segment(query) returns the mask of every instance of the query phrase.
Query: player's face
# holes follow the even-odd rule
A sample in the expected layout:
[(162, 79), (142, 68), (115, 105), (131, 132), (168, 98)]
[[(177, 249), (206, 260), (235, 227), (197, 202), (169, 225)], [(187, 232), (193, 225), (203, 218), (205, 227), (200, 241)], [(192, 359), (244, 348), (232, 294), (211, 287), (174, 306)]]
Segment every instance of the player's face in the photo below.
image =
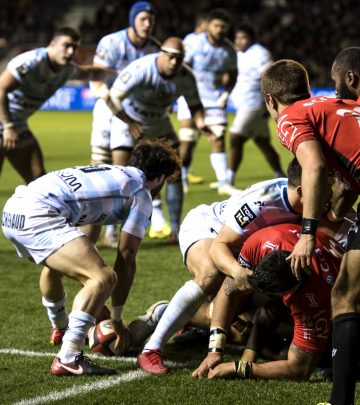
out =
[(52, 63), (60, 67), (68, 65), (73, 59), (79, 46), (79, 41), (75, 41), (69, 36), (58, 36), (52, 40), (49, 46), (49, 57)]
[(159, 56), (159, 61), (158, 65), (160, 74), (163, 76), (167, 77), (171, 77), (175, 76), (181, 65), (183, 61), (184, 55), (182, 54), (174, 54), (166, 52), (161, 52)]
[(357, 100), (358, 97), (350, 90), (347, 83), (346, 82), (346, 77), (340, 77), (340, 75), (337, 69), (336, 68), (336, 63), (334, 63), (331, 70), (331, 77), (334, 82), (335, 86), (335, 91), (336, 97), (342, 99), (346, 99)]
[(153, 30), (155, 25), (155, 16), (150, 13), (143, 11), (136, 15), (135, 22), (134, 22), (137, 35), (141, 38), (144, 39), (148, 39), (152, 33)]
[(248, 49), (252, 42), (250, 37), (248, 36), (246, 32), (242, 31), (237, 31), (239, 32), (236, 32), (234, 40), (235, 47), (237, 51), (244, 52)]
[(228, 32), (229, 26), (225, 21), (218, 19), (212, 19), (208, 24), (208, 32), (211, 38), (216, 41), (220, 41), (224, 39), (226, 36)]

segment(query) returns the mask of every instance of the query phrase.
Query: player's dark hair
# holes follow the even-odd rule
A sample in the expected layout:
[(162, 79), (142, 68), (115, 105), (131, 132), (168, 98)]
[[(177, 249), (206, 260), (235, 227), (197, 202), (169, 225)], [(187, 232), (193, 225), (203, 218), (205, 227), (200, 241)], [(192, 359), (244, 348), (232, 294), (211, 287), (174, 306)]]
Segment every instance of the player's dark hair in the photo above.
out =
[(307, 71), (303, 65), (293, 60), (282, 59), (273, 63), (263, 72), (261, 80), (261, 89), (264, 98), (267, 94), (271, 94), (279, 102), (284, 105), (290, 105), (297, 101), (311, 97), (309, 80)]
[(249, 38), (253, 41), (257, 40), (256, 39), (256, 34), (254, 29), (250, 24), (244, 23), (238, 23), (235, 27), (235, 34), (238, 32), (245, 32)]
[(81, 35), (79, 31), (71, 27), (64, 26), (56, 29), (53, 34), (52, 39), (53, 39), (59, 36), (68, 36), (72, 38), (72, 40), (76, 41), (76, 42), (81, 40)]
[(287, 170), (288, 184), (288, 186), (296, 188), (297, 187), (301, 185), (301, 181), (302, 169), (296, 157), (294, 157), (289, 163)]
[(296, 287), (300, 283), (293, 274), (291, 270), (290, 262), (285, 260), (290, 255), (290, 251), (280, 250), (274, 250), (262, 258), (256, 267), (253, 273), (249, 278), (250, 284), (258, 291), (269, 294), (277, 294), (282, 295)]
[(171, 146), (167, 140), (159, 139), (161, 140), (143, 140), (136, 145), (131, 153), (128, 165), (131, 166), (136, 167), (143, 171), (147, 179), (151, 181), (160, 176), (163, 175), (170, 181), (172, 181), (174, 177), (178, 177), (180, 172), (181, 162), (175, 149)]
[(230, 16), (228, 12), (224, 9), (220, 8), (216, 8), (212, 10), (211, 10), (208, 15), (208, 20), (211, 21), (215, 19), (217, 19), (225, 22), (229, 24), (230, 22)]
[(340, 77), (345, 77), (346, 73), (350, 70), (359, 75), (360, 75), (360, 47), (353, 46), (346, 48), (339, 53), (337, 55), (334, 60), (334, 63), (336, 63), (335, 69), (339, 74)]

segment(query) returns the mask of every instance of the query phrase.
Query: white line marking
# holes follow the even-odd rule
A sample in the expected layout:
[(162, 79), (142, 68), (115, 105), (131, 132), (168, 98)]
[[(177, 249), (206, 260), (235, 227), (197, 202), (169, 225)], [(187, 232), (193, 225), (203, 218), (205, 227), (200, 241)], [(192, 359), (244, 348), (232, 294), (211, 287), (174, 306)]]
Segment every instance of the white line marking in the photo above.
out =
[(55, 392), (45, 396), (36, 397), (31, 399), (25, 399), (15, 403), (12, 405), (35, 405), (44, 403), (48, 403), (52, 401), (58, 401), (81, 394), (88, 393), (92, 391), (106, 389), (118, 384), (130, 382), (139, 379), (144, 378), (150, 376), (139, 369), (122, 375), (118, 377), (111, 377), (104, 379), (100, 381), (92, 382), (84, 385), (71, 388), (66, 390)]

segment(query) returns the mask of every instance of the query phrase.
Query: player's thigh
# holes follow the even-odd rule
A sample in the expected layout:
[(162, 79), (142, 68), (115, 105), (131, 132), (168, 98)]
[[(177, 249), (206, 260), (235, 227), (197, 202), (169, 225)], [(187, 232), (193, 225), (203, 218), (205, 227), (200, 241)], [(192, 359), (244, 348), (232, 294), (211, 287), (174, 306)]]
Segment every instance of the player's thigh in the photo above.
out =
[(68, 242), (51, 255), (45, 260), (45, 264), (50, 268), (59, 272), (69, 277), (77, 280), (83, 284), (90, 280), (94, 280), (98, 282), (106, 283), (111, 282), (112, 276), (112, 270), (106, 264), (90, 240), (86, 236), (82, 236)]
[(107, 106), (104, 100), (98, 99), (95, 104), (93, 111), (93, 117), (91, 137), (91, 146), (100, 148), (109, 149), (110, 147), (110, 134), (112, 117), (113, 115), (111, 111)]
[(43, 155), (39, 144), (34, 137), (31, 142), (13, 151), (7, 153), (7, 157), (10, 162), (23, 179), (28, 183), (33, 180), (45, 174), (45, 170), (44, 166)]
[(344, 255), (342, 260), (339, 274), (332, 291), (332, 304), (333, 316), (343, 313), (352, 312), (360, 312), (360, 250), (349, 250)]
[(110, 140), (110, 147), (111, 151), (116, 150), (131, 150), (134, 146), (134, 141), (130, 132), (129, 125), (115, 116), (114, 115), (111, 121)]

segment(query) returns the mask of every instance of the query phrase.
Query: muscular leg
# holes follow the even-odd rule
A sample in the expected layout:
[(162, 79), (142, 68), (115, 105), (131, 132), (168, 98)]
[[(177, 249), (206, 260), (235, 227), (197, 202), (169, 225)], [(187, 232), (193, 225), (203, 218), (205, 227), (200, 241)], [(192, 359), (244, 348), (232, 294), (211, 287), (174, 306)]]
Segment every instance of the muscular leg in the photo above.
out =
[(203, 239), (191, 246), (188, 251), (187, 260), (187, 266), (189, 270), (194, 276), (194, 280), (188, 281), (179, 289), (170, 302), (154, 332), (145, 346), (143, 350), (163, 350), (166, 343), (176, 331), (190, 321), (190, 320), (209, 296), (215, 295), (221, 284), (224, 277), (216, 268), (213, 264), (209, 256), (209, 249), (213, 239)]
[(230, 179), (232, 185), (234, 182), (235, 175), (242, 161), (243, 155), (243, 149), (244, 145), (247, 140), (247, 138), (240, 136), (237, 134), (231, 133), (230, 136), (230, 149), (229, 170), (230, 174), (231, 172)]
[(342, 261), (339, 275), (332, 291), (333, 328), (332, 343), (333, 347), (332, 351), (333, 355), (333, 383), (331, 396), (329, 402), (334, 405), (346, 405), (354, 403), (357, 370), (360, 357), (359, 340), (360, 342), (360, 250), (351, 250), (345, 253)]
[[(41, 280), (43, 291), (52, 297), (58, 296), (59, 292), (54, 290), (59, 287), (59, 274), (63, 274), (80, 282), (83, 286), (74, 298), (72, 310), (69, 316), (69, 326), (63, 338), (63, 344), (59, 354), (60, 359), (64, 362), (71, 362), (82, 349), (89, 329), (95, 322), (95, 318), (97, 317), (104, 305), (106, 300), (110, 295), (116, 283), (116, 275), (112, 269), (106, 265), (90, 241), (85, 237), (79, 237), (68, 243), (46, 259), (44, 271), (45, 271), (44, 278)], [(50, 269), (51, 279), (46, 278), (47, 268)], [(50, 284), (45, 283), (47, 279)]]
[(12, 165), (24, 180), (28, 183), (45, 174), (45, 170), (44, 165), (42, 152), (40, 147), (37, 141), (36, 142), (26, 146), (7, 153), (6, 156)]
[(265, 158), (269, 164), (276, 176), (278, 176), (282, 175), (286, 177), (283, 170), (282, 169), (280, 161), (280, 156), (276, 149), (273, 146), (270, 141), (270, 139), (260, 138), (254, 138), (254, 141), (265, 157)]

